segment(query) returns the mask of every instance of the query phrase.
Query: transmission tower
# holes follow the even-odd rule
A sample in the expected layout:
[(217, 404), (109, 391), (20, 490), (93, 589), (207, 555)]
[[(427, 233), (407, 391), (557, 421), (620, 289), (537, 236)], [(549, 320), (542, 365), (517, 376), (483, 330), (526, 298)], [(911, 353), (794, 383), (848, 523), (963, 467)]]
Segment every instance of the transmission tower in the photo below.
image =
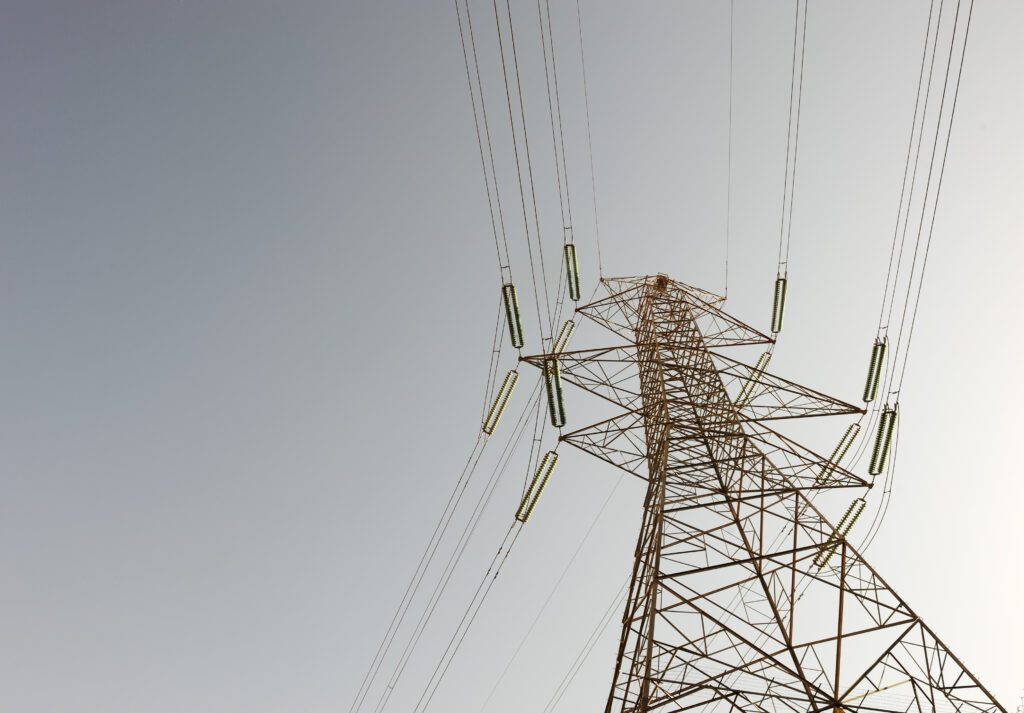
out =
[(729, 346), (771, 344), (773, 339), (721, 311), (722, 297), (660, 276), (602, 280), (609, 295), (576, 310), (626, 340), (618, 346), (528, 357), (524, 360), (549, 372), (557, 359), (562, 378), (626, 409), (621, 415), (564, 435), (561, 439), (648, 481), (607, 713), (659, 711), (915, 711), (1006, 711), (845, 538), (864, 505), (856, 498), (838, 525), (831, 524), (811, 501), (818, 491), (865, 488), (868, 482), (765, 425), (774, 420), (861, 412), (857, 407), (766, 372), (767, 356), (752, 367), (717, 351)]

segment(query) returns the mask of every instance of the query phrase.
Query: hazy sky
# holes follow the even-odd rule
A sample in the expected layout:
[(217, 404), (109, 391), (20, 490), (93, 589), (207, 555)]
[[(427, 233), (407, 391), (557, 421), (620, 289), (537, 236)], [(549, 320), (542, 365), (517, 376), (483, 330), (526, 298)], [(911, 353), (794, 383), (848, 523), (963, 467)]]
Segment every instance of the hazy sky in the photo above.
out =
[[(0, 709), (22, 713), (346, 711), (476, 436), (498, 299), (493, 246), (452, 2), (4, 0), (0, 5), (0, 375)], [(1020, 466), (1022, 257), (1024, 4), (1010, 0), (977, 0), (942, 197), (904, 392), (897, 475), (887, 519), (866, 557), (1009, 709), (1024, 687), (1024, 488)], [(898, 199), (928, 2), (811, 0), (786, 325), (772, 371), (848, 400), (857, 400), (875, 326)], [(728, 2), (583, 2), (604, 274), (663, 273), (715, 291), (723, 288), (728, 89)], [(762, 329), (768, 325), (783, 179), (793, 4), (736, 0), (730, 312)], [(615, 483), (617, 471), (565, 447), (558, 470), (438, 693), (431, 710), (477, 712)], [(642, 483), (624, 479), (486, 710), (542, 710), (627, 574), (639, 521)], [(526, 467), (514, 459), (388, 711), (409, 711), (515, 509)], [(587, 294), (597, 278), (574, 2), (551, 0), (576, 230)], [(544, 243), (553, 262), (561, 239), (534, 2), (513, 2)], [(472, 1), (517, 274), (527, 275), (490, 4)], [(607, 696), (617, 634), (614, 625), (600, 640), (557, 710), (599, 710)], [(828, 451), (847, 422), (838, 419), (802, 433), (815, 450)], [(569, 427), (598, 419), (597, 404), (569, 390)], [(597, 329), (579, 333), (576, 346), (600, 346), (612, 340)], [(539, 351), (534, 318), (527, 321), (528, 351)]]

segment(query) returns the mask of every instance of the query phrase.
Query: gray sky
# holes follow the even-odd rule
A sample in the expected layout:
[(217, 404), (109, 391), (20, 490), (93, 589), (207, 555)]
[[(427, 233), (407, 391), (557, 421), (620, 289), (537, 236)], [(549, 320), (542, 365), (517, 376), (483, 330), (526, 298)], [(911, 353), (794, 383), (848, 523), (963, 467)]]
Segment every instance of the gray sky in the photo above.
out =
[[(497, 303), (494, 256), (453, 6), (447, 2), (228, 1), (130, 2), (6, 0), (0, 10), (0, 328), (4, 337), (0, 439), (4, 455), (0, 526), (0, 708), (21, 713), (346, 711), (476, 434)], [(1016, 450), (1022, 428), (1019, 311), (1023, 302), (1021, 228), (1024, 4), (978, 0), (917, 330), (902, 399), (901, 445), (891, 508), (867, 558), (1008, 708), (1024, 686), (1023, 488)], [(878, 309), (898, 197), (927, 3), (811, 1), (786, 327), (773, 371), (853, 402), (858, 395)], [(727, 2), (583, 3), (604, 271), (608, 276), (660, 272), (715, 291), (723, 288), (728, 78)], [(761, 328), (767, 327), (779, 226), (793, 5), (737, 0), (729, 311)], [(584, 454), (564, 448), (559, 468), (431, 708), (477, 712), (619, 475)], [(623, 481), (487, 711), (541, 710), (628, 572), (639, 517), (640, 483)], [(526, 465), (519, 459), (504, 478), (389, 711), (409, 711), (514, 510)], [(552, 2), (574, 213), (587, 294), (593, 289), (596, 267), (573, 3)], [(534, 4), (514, 2), (544, 243), (555, 261), (561, 235)], [(504, 198), (513, 206), (512, 164), (488, 3), (473, 3)], [(601, 639), (558, 710), (593, 710), (604, 704), (614, 656), (614, 626)], [(837, 421), (805, 431), (809, 446), (827, 451), (846, 425)], [(599, 406), (570, 391), (570, 427), (598, 418)], [(514, 270), (527, 279), (521, 225), (509, 208)], [(608, 336), (581, 330), (577, 346), (603, 346)]]

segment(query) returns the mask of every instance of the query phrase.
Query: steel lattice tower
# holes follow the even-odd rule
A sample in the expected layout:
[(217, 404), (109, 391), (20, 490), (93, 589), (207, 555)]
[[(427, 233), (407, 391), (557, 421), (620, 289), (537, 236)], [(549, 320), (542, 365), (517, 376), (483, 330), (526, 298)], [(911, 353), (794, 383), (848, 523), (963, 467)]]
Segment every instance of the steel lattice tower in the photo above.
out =
[(627, 409), (622, 415), (564, 435), (561, 439), (648, 481), (613, 681), (605, 712), (714, 711), (1000, 711), (1005, 710), (810, 501), (816, 491), (867, 486), (864, 480), (764, 425), (773, 420), (860, 412), (859, 408), (729, 358), (717, 350), (732, 345), (770, 344), (774, 340), (720, 310), (724, 298), (660, 276), (603, 280), (608, 296), (576, 310), (627, 340), (623, 345), (526, 358), (537, 367), (557, 357), (564, 379)]

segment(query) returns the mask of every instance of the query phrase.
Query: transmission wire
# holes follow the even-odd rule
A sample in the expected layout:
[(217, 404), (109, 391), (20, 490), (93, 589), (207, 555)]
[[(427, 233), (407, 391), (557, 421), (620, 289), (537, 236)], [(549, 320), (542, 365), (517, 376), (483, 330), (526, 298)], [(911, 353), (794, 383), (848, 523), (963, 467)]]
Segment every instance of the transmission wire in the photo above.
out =
[(540, 381), (538, 380), (528, 402), (510, 436), (467, 522), (434, 590), (423, 612), (394, 669), (387, 685), (375, 707), (377, 713), (384, 710), (391, 695), (401, 678), (415, 649), (452, 577), (495, 491), (509, 464), (512, 454), (518, 446), (529, 420), (528, 415), (534, 401), (540, 398)]
[[(932, 39), (932, 20), (934, 16), (935, 0), (931, 0), (926, 23), (926, 31), (922, 48), (913, 112), (896, 218), (890, 250), (876, 335), (877, 340), (885, 338), (889, 322), (886, 318), (887, 307), (891, 317), (905, 242), (907, 221), (903, 218), (905, 205), (908, 219), (917, 176), (917, 169), (925, 123), (944, 0), (940, 2), (939, 10), (932, 47), (932, 63), (928, 63), (928, 49)], [(867, 417), (867, 423), (849, 461), (848, 471), (855, 469), (870, 450), (874, 433), (885, 399), (876, 399), (858, 420), (858, 425)], [(883, 371), (878, 393), (886, 393), (891, 379), (891, 370), (887, 368)], [(927, 87), (924, 83), (924, 71), (926, 65), (930, 66)], [(895, 466), (894, 462), (885, 475), (888, 481)], [(922, 88), (925, 94), (925, 105), (921, 106)], [(911, 156), (915, 156), (913, 172), (911, 168)], [(918, 137), (916, 154), (914, 137)], [(871, 477), (871, 485), (875, 483), (875, 476)], [(901, 240), (901, 222), (904, 227)], [(892, 301), (889, 292), (892, 285)], [(918, 128), (918, 116), (921, 120)]]
[(793, 206), (795, 194), (795, 187), (799, 142), (800, 123), (802, 111), (802, 95), (806, 50), (808, 2), (804, 0), (804, 12), (801, 45), (801, 54), (799, 80), (799, 85), (797, 95), (797, 108), (793, 149), (793, 161), (789, 197), (790, 202), (789, 209), (789, 216), (785, 246), (783, 276), (788, 275), (788, 269), (792, 224)]
[(731, 210), (732, 142), (733, 124), (733, 86), (734, 42), (734, 0), (730, 0), (730, 11), (729, 74), (728, 130), (727, 188), (726, 222), (725, 239), (725, 281), (724, 298), (728, 297), (729, 273), (729, 253)]
[(356, 697), (350, 707), (350, 711), (360, 710), (396, 637), (428, 570), (436, 555), (441, 541), (445, 535), (472, 477), (475, 472), (488, 441), (482, 433), (478, 434), (472, 450), (449, 497), (448, 501), (421, 557), (392, 619), (357, 692)]
[[(916, 176), (909, 173), (911, 156), (913, 152), (914, 136), (917, 131), (917, 121), (927, 55), (927, 51), (930, 39), (935, 0), (930, 0), (925, 39), (922, 49), (921, 59), (910, 134), (908, 143), (896, 221), (895, 223), (883, 295), (883, 301), (879, 316), (878, 329), (878, 338), (882, 337), (883, 325), (887, 323), (885, 317), (886, 309), (889, 299), (889, 288), (892, 277), (893, 259), (896, 253), (897, 238), (904, 206), (908, 174), (913, 182)], [(938, 27), (936, 27), (936, 44), (938, 39)], [(922, 133), (924, 124), (924, 118), (922, 113)], [(893, 284), (893, 294), (895, 297), (895, 284)], [(941, 4), (939, 19), (941, 23)], [(902, 244), (900, 253), (902, 256)]]
[[(797, 85), (796, 61), (800, 26), (800, 0), (795, 0), (794, 30), (792, 54), (791, 80), (787, 129), (786, 154), (784, 177), (784, 188), (782, 196), (782, 209), (781, 214), (777, 277), (785, 277), (788, 273), (788, 255), (789, 251), (788, 240), (786, 236), (786, 204), (788, 195), (795, 184), (791, 179), (790, 166), (790, 156), (793, 155), (793, 174), (795, 178), (795, 159), (796, 149), (792, 145), (798, 138), (799, 116), (801, 101), (797, 100), (796, 135), (794, 137), (794, 115), (793, 111), (795, 92)], [(805, 47), (806, 35), (806, 0), (804, 0), (803, 47)], [(801, 63), (799, 89), (802, 95), (803, 63), (803, 54), (801, 54)], [(792, 201), (790, 201), (790, 212), (792, 208)]]
[[(415, 596), (451, 520), (479, 460), (487, 441), (478, 433), (476, 441), (423, 554), (373, 658), (350, 707), (350, 713), (360, 710)], [(504, 280), (504, 270), (508, 269), (511, 280), (511, 270), (496, 174), (494, 174), (493, 152), (481, 83), (475, 43), (472, 33), (471, 20), (469, 25), (480, 100), (480, 111), (478, 111), (472, 80), (461, 12), (457, 0), (455, 7), (477, 141), (501, 279)], [(500, 305), (484, 397), (484, 415), (495, 381), (501, 348), (498, 334), (503, 317)], [(482, 113), (494, 182), (494, 202), (492, 197), (480, 128), (480, 112)], [(504, 261), (498, 235), (498, 221), (501, 226), (501, 234), (505, 249)], [(499, 220), (495, 221), (495, 201)]]
[[(934, 16), (935, 0), (930, 0), (915, 96), (914, 106), (896, 219), (892, 238), (885, 282), (876, 335), (877, 339), (885, 339), (889, 323), (886, 318), (887, 306), (890, 313), (894, 302), (906, 235), (904, 212), (905, 204), (908, 219), (917, 173), (921, 142), (924, 130), (928, 100), (927, 95), (930, 87), (944, 0), (941, 0), (936, 24), (931, 67), (928, 77), (928, 88), (924, 85), (924, 71), (928, 61), (928, 49), (932, 39), (932, 21)], [(856, 468), (870, 449), (874, 432), (884, 404), (884, 399), (876, 399), (870, 406), (867, 412), (858, 419), (857, 423), (861, 423), (866, 415), (867, 423), (849, 462), (848, 471)], [(886, 394), (891, 378), (890, 369), (885, 368), (877, 393)], [(912, 155), (914, 157), (915, 135), (918, 136), (917, 150), (913, 171), (910, 170)], [(926, 95), (925, 106), (921, 107), (922, 89)], [(895, 466), (895, 460), (887, 472), (887, 480)], [(897, 254), (897, 244), (899, 244), (898, 260), (893, 261)], [(892, 302), (888, 292), (892, 285)], [(901, 240), (900, 223), (904, 226)], [(872, 486), (876, 480), (872, 475)], [(918, 116), (921, 120), (918, 128)]]
[[(893, 281), (893, 291), (890, 301), (885, 323), (883, 327), (887, 335), (893, 319), (893, 313), (896, 302), (896, 292), (898, 285), (909, 226), (910, 214), (924, 140), (924, 135), (929, 106), (940, 33), (945, 0), (940, 0), (935, 32), (935, 38), (933, 42), (926, 89), (924, 106), (922, 110), (921, 123), (912, 172), (912, 178), (909, 190), (899, 249)], [(912, 281), (915, 270), (915, 265), (913, 260), (910, 267), (910, 275), (908, 279)], [(905, 307), (903, 312), (900, 316), (900, 324), (905, 320)], [(899, 345), (898, 340), (894, 348), (898, 351)], [(927, 202), (927, 190), (923, 200)], [(896, 356), (895, 350), (892, 357)]]
[[(902, 338), (916, 266), (916, 258), (928, 203), (928, 187), (925, 190), (914, 253), (907, 283), (907, 292), (900, 321), (900, 332), (886, 378), (889, 396), (895, 396), (897, 405), (907, 362), (910, 340), (913, 333), (934, 226), (942, 183), (965, 57), (973, 8), (973, 0), (969, 7), (950, 114), (940, 167), (938, 184), (932, 204), (932, 214), (925, 246), (925, 253), (917, 283), (918, 287), (911, 316), (907, 342), (902, 348), (903, 360), (898, 377), (896, 373)], [(862, 542), (861, 549), (866, 549), (874, 540), (881, 527), (889, 508), (897, 461), (899, 435), (897, 431), (893, 444), (893, 454), (884, 481), (882, 499)], [(943, 83), (943, 93), (936, 125), (932, 153), (929, 163), (928, 183), (930, 183), (942, 121), (942, 114), (956, 40), (957, 28), (961, 5), (959, 0), (950, 37), (950, 48)], [(940, 26), (943, 3), (940, 4), (932, 62), (933, 68)], [(893, 280), (893, 294), (889, 309), (891, 315), (896, 296), (896, 280)], [(922, 115), (918, 154), (923, 140), (925, 119)], [(904, 226), (904, 240), (910, 213), (910, 204), (908, 200), (907, 216)], [(930, 69), (929, 76), (929, 89), (932, 73)], [(901, 260), (903, 248), (901, 240)], [(915, 161), (915, 180), (917, 162)], [(929, 20), (929, 30), (931, 14), (930, 9)]]
[[(559, 197), (559, 205), (563, 230), (563, 245), (568, 242), (567, 238), (572, 232), (571, 202), (569, 198), (569, 181), (565, 153), (564, 133), (558, 87), (557, 67), (555, 58), (553, 34), (551, 23), (549, 3), (545, 0), (547, 20), (547, 41), (545, 40), (544, 11), (541, 4), (541, 0), (537, 0), (538, 23), (540, 28), (542, 53), (545, 75), (546, 91), (554, 154), (556, 181)], [(548, 56), (549, 45), (550, 47), (551, 67), (549, 71)], [(552, 75), (554, 82), (554, 89), (552, 92)]]
[(485, 421), (489, 405), (493, 402), (494, 390), (497, 386), (497, 377), (501, 354), (504, 341), (501, 337), (505, 321), (505, 315), (503, 307), (503, 300), (499, 295), (498, 304), (498, 315), (492, 340), (490, 361), (488, 371), (488, 378), (484, 396), (481, 417), (481, 424)]
[(517, 658), (523, 647), (531, 635), (543, 614), (557, 592), (580, 552), (588, 540), (597, 523), (603, 514), (625, 476), (621, 473), (595, 515), (578, 545), (525, 633), (480, 708), (480, 713), (484, 711)]
[(552, 64), (552, 76), (554, 81), (555, 95), (555, 102), (561, 147), (562, 172), (565, 179), (566, 195), (566, 207), (569, 220), (569, 227), (571, 233), (573, 222), (571, 204), (571, 195), (566, 154), (563, 122), (562, 118), (556, 56), (553, 29), (551, 21), (550, 0), (544, 0), (548, 27), (548, 35)]
[[(555, 157), (556, 181), (558, 186), (560, 211), (562, 219), (563, 250), (573, 233), (573, 222), (571, 204), (571, 192), (567, 164), (563, 122), (561, 113), (560, 96), (553, 32), (551, 21), (549, 1), (545, 0), (545, 13), (542, 13), (540, 0), (537, 5), (546, 83), (548, 106)], [(565, 302), (565, 292), (568, 276), (564, 261), (559, 261), (559, 275), (556, 287), (556, 297), (555, 312), (551, 327), (551, 335), (554, 336), (554, 326), (560, 322)], [(550, 49), (551, 65), (551, 74), (554, 90), (554, 101), (552, 102), (552, 85), (548, 78), (548, 49)], [(547, 21), (547, 49), (544, 42), (544, 24), (545, 14)], [(559, 173), (559, 150), (561, 154), (561, 173)], [(564, 209), (563, 202), (562, 179), (564, 175)], [(556, 134), (555, 123), (558, 127)]]
[[(970, 0), (962, 49), (944, 147), (940, 164), (939, 175), (934, 198), (932, 202), (932, 214), (926, 239), (923, 260), (917, 283), (917, 291), (909, 324), (907, 342), (902, 348), (903, 354), (903, 362), (893, 392), (898, 402), (906, 367), (910, 343), (912, 337), (917, 315), (937, 212), (939, 200), (955, 113), (973, 10), (974, 0)], [(956, 36), (956, 29), (962, 1), (958, 0), (951, 39), (938, 118), (925, 191), (926, 200), (930, 185), (941, 127), (942, 113), (945, 103)], [(927, 203), (923, 200), (912, 265), (916, 263), (916, 259), (924, 227)], [(904, 308), (904, 316), (909, 306), (913, 274), (908, 282)], [(896, 349), (902, 343), (903, 326), (902, 322)], [(895, 369), (896, 361), (894, 357), (893, 365)]]
[[(917, 290), (910, 322), (907, 342), (903, 347), (903, 362), (897, 378), (896, 370), (903, 329), (913, 283), (914, 267), (928, 202), (928, 189), (926, 185), (914, 256), (911, 265), (911, 275), (908, 279), (907, 291), (896, 351), (892, 360), (889, 381), (894, 382), (888, 394), (894, 395), (897, 405), (906, 367), (910, 344), (916, 319), (937, 211), (955, 113), (973, 10), (973, 0), (971, 0), (968, 11), (952, 104), (942, 156), (936, 193), (932, 205), (932, 214), (926, 241), (924, 257), (917, 283)], [(899, 438), (898, 429), (893, 442), (893, 453), (883, 486), (882, 501), (861, 544), (861, 549), (866, 549), (874, 540), (881, 527), (889, 508), (897, 460)], [(950, 51), (945, 72), (943, 90), (929, 170), (928, 181), (929, 185), (942, 123), (942, 109), (948, 84), (961, 4), (958, 0), (957, 8), (950, 39)], [(924, 122), (922, 118), (922, 136)], [(895, 285), (893, 299), (895, 302)]]
[(444, 509), (441, 518), (436, 525), (427, 546), (405, 591), (398, 607), (379, 646), (350, 707), (350, 712), (360, 710), (363, 702), (372, 685), (416, 594), (428, 567), (432, 561), (438, 546), (447, 528), (472, 475), (483, 449), (481, 443), (487, 444), (479, 433), (476, 441)]
[(594, 164), (593, 153), (589, 96), (585, 60), (580, 1), (576, 0), (578, 37), (579, 36), (580, 54), (586, 123), (586, 130), (592, 193), (592, 199), (594, 214), (595, 239), (598, 262), (599, 282), (603, 277), (603, 272), (600, 240)]
[[(553, 327), (541, 238), (531, 156), (529, 146), (522, 89), (510, 2), (506, 0), (505, 4), (509, 25), (509, 36), (516, 84), (520, 118), (523, 131), (523, 140), (535, 227), (535, 235), (538, 246), (539, 260), (544, 299), (548, 321), (548, 339), (552, 337)], [(510, 124), (513, 136), (525, 231), (539, 325), (543, 342), (544, 321), (540, 313), (540, 299), (537, 284), (524, 185), (523, 185), (521, 165), (515, 131), (515, 123), (509, 84), (503, 37), (497, 4), (497, 0), (493, 0), (494, 9), (509, 112)]]
[(619, 589), (609, 606), (605, 611), (573, 662), (541, 713), (551, 713), (557, 706), (596, 646), (601, 636), (613, 620), (615, 611), (619, 608), (624, 600), (629, 589), (629, 579), (623, 586)]
[[(937, 211), (955, 113), (973, 10), (973, 0), (969, 6), (952, 102), (940, 167), (938, 182), (932, 205), (932, 214), (925, 244), (924, 256), (917, 281), (917, 290), (910, 318), (907, 342), (903, 345), (902, 340), (916, 268), (917, 257), (928, 205), (929, 188), (942, 124), (942, 117), (956, 40), (961, 4), (959, 0), (950, 36), (950, 48), (943, 80), (943, 92), (937, 119), (928, 175), (910, 272), (907, 283), (907, 292), (900, 320), (900, 331), (887, 374), (885, 388), (898, 404), (907, 362), (910, 342), (916, 319)], [(884, 482), (882, 500), (862, 545), (865, 549), (874, 539), (888, 510), (897, 462), (898, 432), (893, 445), (893, 455)], [(941, 23), (942, 3), (940, 3), (939, 20), (936, 26), (935, 48), (938, 43), (938, 34)], [(919, 145), (923, 139), (925, 119), (922, 115), (921, 138)], [(897, 372), (897, 365), (902, 351), (902, 365)], [(910, 205), (908, 201), (907, 216), (904, 231), (909, 218)], [(892, 302), (895, 303), (895, 284), (894, 280)], [(932, 80), (929, 72), (929, 85)], [(933, 65), (935, 51), (933, 46)]]
[[(478, 602), (474, 605), (476, 594), (470, 603), (449, 643), (448, 647), (436, 666), (431, 678), (417, 703), (416, 710), (420, 710), (421, 702), (423, 706), (422, 711), (426, 710), (432, 700), (449, 668), (478, 614), (485, 600), (505, 561), (508, 557), (520, 533), (521, 528), (516, 532), (512, 542), (504, 551), (504, 556)], [(542, 409), (543, 402), (538, 391), (535, 400), (535, 415), (533, 420), (534, 436), (528, 461), (528, 465), (521, 498), (525, 496), (526, 488), (530, 480), (530, 475), (539, 467), (538, 463), (540, 459), (541, 450), (540, 445), (547, 425), (539, 415)], [(612, 496), (622, 479), (621, 476), (608, 495), (604, 503), (591, 524), (583, 540), (578, 547), (566, 569), (570, 566), (596, 524), (597, 520), (604, 511)], [(484, 577), (485, 582), (493, 567), (493, 562)], [(459, 631), (468, 616), (468, 621), (460, 636)], [(495, 557), (496, 558), (500, 555), (504, 546), (504, 541)], [(562, 303), (560, 299), (559, 306), (559, 314)], [(449, 656), (447, 662), (444, 661), (445, 656)], [(564, 270), (560, 273), (560, 277), (564, 274)], [(438, 680), (433, 681), (436, 675)], [(538, 423), (540, 432), (538, 436)], [(480, 588), (476, 591), (479, 595)], [(475, 610), (470, 613), (474, 606)]]
[[(511, 90), (508, 79), (508, 72), (505, 54), (503, 36), (497, 4), (497, 0), (493, 0), (493, 4), (500, 58), (501, 58), (503, 83), (504, 83), (509, 120), (516, 167), (516, 173), (519, 189), (524, 226), (525, 236), (527, 246), (534, 297), (539, 329), (543, 329), (544, 323), (540, 310), (540, 295), (537, 285), (536, 273), (534, 263), (526, 201), (525, 187), (523, 183), (521, 163), (511, 97)], [(469, 15), (468, 0), (467, 1), (467, 15)], [(543, 331), (541, 337), (543, 341)]]
[[(507, 560), (522, 530), (522, 523), (515, 519), (507, 531), (500, 545), (453, 634), (414, 708), (413, 713), (426, 710), (434, 696), (485, 601), (504, 564)], [(508, 542), (511, 534), (512, 540)]]
[[(493, 151), (475, 43), (472, 33), (471, 20), (469, 26), (478, 90), (475, 94), (472, 80), (459, 1), (455, 0), (455, 4), (461, 44), (474, 121), (475, 130), (481, 162), (490, 217), (499, 266), (500, 278), (504, 283), (504, 273), (507, 269), (511, 282), (511, 266), (497, 177), (494, 167)], [(492, 203), (491, 182), (488, 178), (487, 164), (484, 158), (483, 142), (480, 131), (481, 113), (485, 132), (488, 153), (491, 165), (491, 176), (494, 186), (494, 200)], [(504, 246), (504, 259), (498, 237), (498, 225), (500, 225), (501, 239)], [(476, 93), (480, 95), (480, 111), (478, 112), (476, 100)], [(468, 0), (464, 0), (467, 4), (467, 20), (469, 20), (468, 11)], [(498, 220), (494, 220), (497, 212)]]
[(546, 421), (542, 416), (545, 403), (544, 399), (538, 398), (535, 407), (535, 411), (533, 421), (533, 434), (531, 440), (531, 446), (529, 455), (527, 459), (527, 466), (523, 481), (520, 499), (524, 498), (531, 479), (531, 475), (537, 467), (540, 456), (541, 447), (546, 427)]

